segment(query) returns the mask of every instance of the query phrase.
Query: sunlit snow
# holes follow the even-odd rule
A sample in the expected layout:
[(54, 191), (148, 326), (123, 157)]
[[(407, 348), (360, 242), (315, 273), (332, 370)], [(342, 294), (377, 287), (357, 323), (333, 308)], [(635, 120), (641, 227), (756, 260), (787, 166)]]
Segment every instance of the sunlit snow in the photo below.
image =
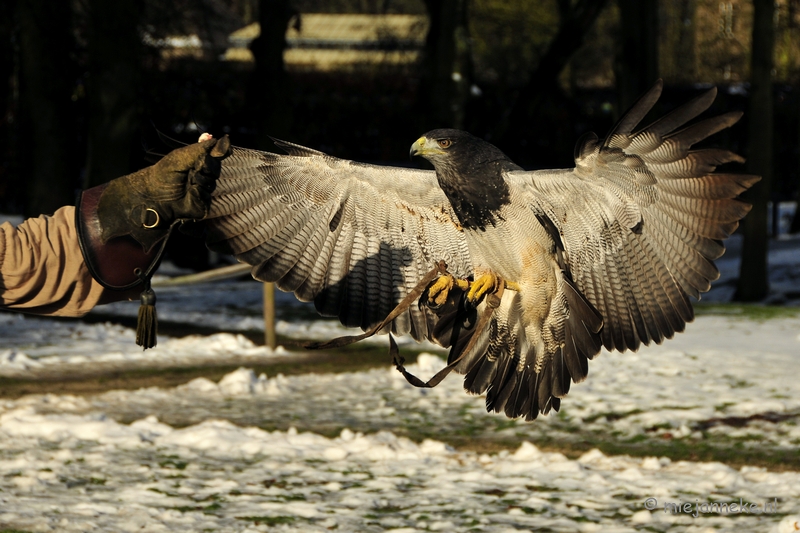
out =
[[(91, 395), (36, 394), (0, 401), (0, 530), (73, 532), (98, 531), (394, 531), (577, 531), (788, 532), (800, 529), (800, 472), (770, 470), (760, 467), (605, 454), (595, 449), (571, 458), (556, 452), (559, 443), (651, 441), (686, 446), (720, 446), (743, 453), (796, 453), (800, 446), (800, 385), (797, 378), (800, 349), (800, 313), (767, 319), (716, 315), (700, 316), (673, 340), (632, 353), (602, 353), (590, 364), (589, 379), (573, 386), (560, 411), (529, 424), (485, 412), (482, 398), (465, 395), (459, 377), (452, 374), (437, 389), (414, 389), (390, 366), (361, 372), (289, 376), (256, 374), (249, 368), (296, 356), (289, 350), (260, 348), (238, 333), (160, 339), (157, 348), (143, 352), (133, 343), (134, 331), (118, 326), (0, 314), (0, 375), (7, 378), (80, 374), (90, 369), (125, 369), (227, 362), (242, 367), (216, 382), (201, 377), (174, 388), (119, 389)], [(259, 326), (260, 286), (236, 281), (159, 292), (159, 313), (164, 318), (241, 331)], [(281, 332), (298, 337), (328, 339), (345, 331), (333, 322), (314, 319), (308, 308), (281, 298)], [(775, 299), (791, 300), (798, 291), (799, 249), (786, 246), (773, 255), (781, 266)], [(500, 442), (508, 451), (485, 453), (457, 450), (445, 442)], [(438, 354), (420, 356), (410, 371), (428, 378), (444, 364)], [(723, 282), (711, 299), (724, 300), (734, 265), (722, 261)], [(109, 308), (114, 313), (136, 313), (136, 303)], [(547, 451), (530, 443), (548, 442)]]

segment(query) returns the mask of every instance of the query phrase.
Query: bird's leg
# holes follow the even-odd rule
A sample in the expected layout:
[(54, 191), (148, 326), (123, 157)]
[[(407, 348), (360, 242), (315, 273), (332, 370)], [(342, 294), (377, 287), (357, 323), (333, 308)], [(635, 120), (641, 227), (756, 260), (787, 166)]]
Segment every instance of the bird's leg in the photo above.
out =
[(445, 304), (452, 288), (456, 286), (465, 292), (469, 287), (469, 281), (456, 278), (449, 273), (445, 273), (437, 278), (427, 289), (427, 297), (429, 306), (436, 308), (440, 307)]

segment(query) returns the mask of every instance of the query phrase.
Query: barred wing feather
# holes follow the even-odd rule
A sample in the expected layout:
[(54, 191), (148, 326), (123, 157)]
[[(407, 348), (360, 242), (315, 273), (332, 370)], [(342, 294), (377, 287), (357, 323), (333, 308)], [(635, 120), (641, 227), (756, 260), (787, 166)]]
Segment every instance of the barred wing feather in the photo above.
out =
[[(293, 292), (301, 301), (313, 301), (321, 315), (338, 317), (344, 325), (367, 329), (380, 322), (438, 261), (444, 260), (453, 274), (464, 277), (472, 274), (467, 246), (457, 220), (432, 171), (370, 165), (335, 158), (292, 143), (276, 141), (289, 155), (282, 155), (234, 147), (232, 155), (224, 161), (206, 223), (207, 241), (212, 249), (231, 254), (241, 261), (253, 265), (252, 274), (258, 280), (275, 282), (281, 290)], [(413, 306), (392, 323), (391, 331), (400, 334), (410, 333), (416, 339), (430, 338), (435, 317), (429, 311)]]
[(698, 298), (720, 274), (713, 262), (725, 252), (722, 241), (734, 231), (751, 206), (735, 198), (761, 178), (751, 175), (713, 174), (717, 165), (744, 159), (728, 150), (710, 149), (691, 150), (693, 144), (735, 123), (742, 114), (733, 112), (683, 126), (708, 108), (716, 97), (714, 88), (641, 130), (633, 131), (661, 94), (661, 82), (639, 100), (601, 145), (595, 136), (587, 137), (576, 149), (576, 169), (554, 171), (512, 172), (508, 178), (529, 192), (530, 206), (535, 213), (546, 215), (557, 227), (564, 249), (565, 261), (576, 286), (603, 317), (602, 341), (607, 350), (635, 350), (642, 344), (659, 343), (684, 329), (685, 323), (694, 319), (689, 296)]

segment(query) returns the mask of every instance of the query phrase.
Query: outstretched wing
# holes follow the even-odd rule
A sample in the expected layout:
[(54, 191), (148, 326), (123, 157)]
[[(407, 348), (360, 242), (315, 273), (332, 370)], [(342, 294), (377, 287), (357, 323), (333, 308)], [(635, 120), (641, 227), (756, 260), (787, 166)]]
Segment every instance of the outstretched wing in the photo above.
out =
[[(321, 315), (338, 317), (344, 325), (368, 329), (381, 321), (438, 261), (444, 260), (453, 274), (464, 277), (472, 274), (468, 249), (460, 226), (432, 171), (370, 165), (335, 158), (292, 143), (276, 141), (289, 155), (282, 155), (234, 147), (232, 155), (224, 160), (206, 223), (208, 244), (213, 249), (234, 255), (238, 260), (253, 265), (252, 274), (258, 280), (275, 282), (280, 289), (294, 293), (301, 301), (313, 301)], [(416, 339), (430, 338), (434, 320), (429, 311), (413, 306), (392, 323), (392, 331), (399, 334), (409, 333)]]
[[(735, 123), (741, 115), (733, 112), (682, 127), (708, 108), (716, 95), (711, 90), (636, 133), (634, 129), (658, 98), (662, 89), (660, 82), (636, 103), (601, 145), (593, 135), (577, 145), (575, 169), (509, 172), (506, 179), (549, 235), (561, 275), (541, 328), (531, 331), (518, 293), (507, 290), (487, 332), (482, 332), (475, 350), (469, 353), (458, 370), (466, 374), (465, 387), (472, 392), (487, 394), (487, 409), (532, 419), (558, 406), (573, 382), (583, 381), (588, 374), (588, 361), (604, 346), (610, 350), (636, 350), (641, 344), (658, 343), (678, 332), (694, 317), (689, 296), (699, 297), (719, 275), (713, 261), (724, 253), (722, 241), (732, 233), (751, 206), (734, 198), (758, 180), (757, 176), (713, 173), (717, 165), (743, 159), (729, 151), (713, 149), (690, 150), (693, 144)], [(539, 331), (550, 338), (537, 347), (531, 341)]]
[[(720, 274), (713, 261), (724, 253), (723, 240), (731, 235), (751, 206), (734, 198), (761, 178), (757, 176), (713, 173), (717, 165), (744, 160), (730, 151), (718, 149), (691, 150), (692, 145), (735, 123), (742, 114), (735, 111), (682, 127), (711, 106), (717, 92), (714, 88), (639, 131), (633, 130), (661, 95), (660, 82), (635, 104), (601, 145), (593, 135), (576, 147), (576, 169), (557, 171), (511, 172), (509, 179), (529, 192), (530, 207), (540, 219), (552, 221), (555, 243), (564, 250), (565, 275), (603, 316), (602, 343), (608, 350), (635, 350), (642, 344), (659, 343), (684, 329), (685, 323), (694, 319), (690, 296), (698, 298)], [(586, 368), (586, 359), (596, 355), (585, 349), (579, 364), (569, 368)], [(576, 382), (585, 378), (585, 370), (570, 377)], [(562, 364), (556, 357), (552, 364)]]

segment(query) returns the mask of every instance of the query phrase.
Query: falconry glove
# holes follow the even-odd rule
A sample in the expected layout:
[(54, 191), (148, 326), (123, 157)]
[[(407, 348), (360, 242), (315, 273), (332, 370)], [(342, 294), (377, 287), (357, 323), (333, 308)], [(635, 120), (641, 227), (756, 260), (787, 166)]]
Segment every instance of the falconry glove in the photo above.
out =
[[(172, 151), (154, 165), (134, 173), (82, 192), (77, 200), (76, 225), (81, 249), (88, 268), (94, 278), (107, 289), (122, 291), (143, 288), (137, 343), (147, 348), (155, 346), (155, 296), (149, 286), (149, 281), (161, 258), (172, 227), (178, 223), (205, 218), (207, 214), (223, 159), (230, 154), (230, 140), (225, 136), (219, 139), (210, 138)], [(152, 312), (153, 317), (142, 316)]]

